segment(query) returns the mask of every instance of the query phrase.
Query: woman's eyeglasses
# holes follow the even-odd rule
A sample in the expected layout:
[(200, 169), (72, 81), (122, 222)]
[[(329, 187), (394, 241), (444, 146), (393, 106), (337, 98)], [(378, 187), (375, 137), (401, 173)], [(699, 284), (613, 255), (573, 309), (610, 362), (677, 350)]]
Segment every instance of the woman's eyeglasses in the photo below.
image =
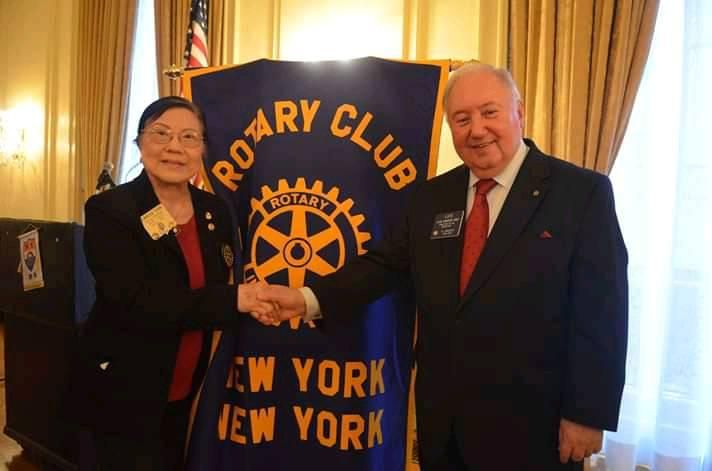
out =
[(194, 148), (198, 147), (203, 143), (204, 139), (201, 133), (193, 130), (185, 130), (177, 134), (162, 128), (153, 128), (146, 131), (143, 131), (142, 134), (146, 134), (148, 139), (153, 143), (158, 144), (166, 144), (170, 142), (175, 135), (177, 135), (179, 141), (185, 148)]

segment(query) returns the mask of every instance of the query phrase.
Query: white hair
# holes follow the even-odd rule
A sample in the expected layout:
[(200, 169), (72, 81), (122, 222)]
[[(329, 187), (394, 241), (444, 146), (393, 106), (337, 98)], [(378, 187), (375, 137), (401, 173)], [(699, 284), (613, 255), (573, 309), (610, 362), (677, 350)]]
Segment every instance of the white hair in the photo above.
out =
[(444, 91), (443, 100), (443, 105), (446, 111), (449, 97), (454, 85), (461, 77), (475, 73), (487, 72), (495, 76), (501, 83), (509, 88), (512, 92), (513, 97), (517, 102), (521, 101), (521, 95), (517, 86), (513, 79), (511, 74), (507, 69), (494, 67), (493, 65), (477, 62), (470, 62), (461, 66), (453, 72), (450, 75)]

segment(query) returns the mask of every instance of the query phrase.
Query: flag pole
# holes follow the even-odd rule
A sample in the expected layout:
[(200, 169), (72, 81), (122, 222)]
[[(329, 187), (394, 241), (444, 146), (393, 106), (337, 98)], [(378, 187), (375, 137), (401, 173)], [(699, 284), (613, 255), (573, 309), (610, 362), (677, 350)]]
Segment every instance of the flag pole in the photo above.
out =
[[(172, 80), (177, 80), (182, 77), (186, 69), (185, 67), (180, 67), (175, 64), (171, 64), (168, 68), (163, 69), (162, 73), (167, 77)], [(480, 61), (475, 59), (464, 60), (450, 59), (450, 64), (449, 69), (451, 73), (464, 65), (471, 63), (480, 63)]]
[(184, 67), (180, 67), (175, 64), (171, 64), (168, 68), (163, 69), (162, 74), (172, 80), (178, 80), (184, 73), (185, 69)]

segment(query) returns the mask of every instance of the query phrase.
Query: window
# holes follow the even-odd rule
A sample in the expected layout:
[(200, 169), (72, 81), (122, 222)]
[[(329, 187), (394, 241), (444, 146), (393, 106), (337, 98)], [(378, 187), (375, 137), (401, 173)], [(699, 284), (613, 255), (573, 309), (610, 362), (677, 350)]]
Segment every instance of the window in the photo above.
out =
[(606, 455), (608, 469), (633, 470), (633, 463), (652, 465), (653, 469), (688, 470), (712, 470), (710, 438), (712, 399), (712, 158), (707, 130), (712, 102), (712, 4), (707, 0), (662, 0), (649, 59), (624, 141), (611, 175), (615, 190), (618, 213), (629, 254), (630, 304), (630, 325), (627, 379), (618, 432), (607, 436)]
[(127, 125), (124, 144), (118, 172), (120, 183), (131, 180), (141, 172), (140, 156), (138, 148), (133, 141), (136, 136), (136, 130), (140, 116), (145, 107), (158, 98), (158, 86), (156, 74), (157, 67), (156, 62), (154, 13), (154, 5), (153, 0), (139, 0), (133, 53), (131, 63), (127, 117)]

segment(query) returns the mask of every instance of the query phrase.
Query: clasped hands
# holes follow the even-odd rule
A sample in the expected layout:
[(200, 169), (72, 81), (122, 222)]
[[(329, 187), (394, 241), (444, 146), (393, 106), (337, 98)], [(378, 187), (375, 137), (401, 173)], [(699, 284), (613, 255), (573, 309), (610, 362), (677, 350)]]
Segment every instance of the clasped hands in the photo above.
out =
[(237, 291), (237, 307), (240, 312), (249, 313), (254, 318), (265, 325), (274, 325), (282, 321), (298, 316), (303, 316), (306, 311), (306, 302), (301, 292), (297, 289), (279, 285), (270, 285), (264, 281), (254, 283), (240, 284)]

